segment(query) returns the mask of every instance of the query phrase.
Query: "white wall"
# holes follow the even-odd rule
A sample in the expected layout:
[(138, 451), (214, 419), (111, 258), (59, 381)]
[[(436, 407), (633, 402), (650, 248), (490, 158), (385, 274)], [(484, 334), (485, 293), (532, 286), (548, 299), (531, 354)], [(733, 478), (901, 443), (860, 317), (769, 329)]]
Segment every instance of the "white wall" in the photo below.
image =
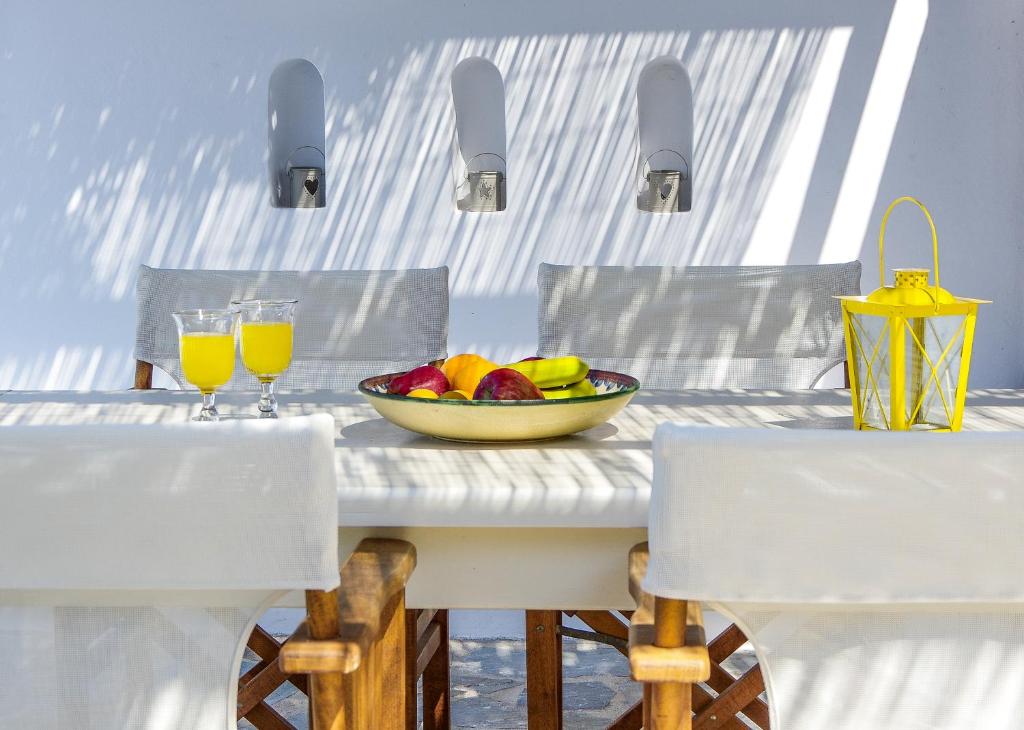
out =
[[(1024, 14), (1019, 1), (807, 0), (624, 3), (617, 0), (430, 0), (247, 2), (183, 0), (161, 3), (19, 2), (0, 3), (0, 286), (7, 302), (0, 326), (0, 387), (125, 387), (130, 382), (134, 272), (138, 263), (190, 267), (392, 267), (449, 264), (453, 272), (452, 351), (475, 349), (500, 357), (529, 353), (535, 338), (535, 268), (539, 261), (659, 264), (865, 260), (865, 287), (877, 285), (875, 238), (878, 220), (889, 199), (907, 193), (919, 195), (936, 214), (943, 246), (943, 283), (955, 292), (994, 299), (979, 322), (974, 385), (1024, 386), (1021, 288), (1024, 179), (1021, 143)], [(636, 76), (647, 59), (672, 52), (690, 68), (696, 92), (694, 212), (665, 218), (641, 215), (632, 206)], [(501, 214), (457, 214), (452, 201), (447, 77), (458, 60), (473, 53), (491, 57), (506, 77), (509, 147), (508, 212)], [(322, 70), (326, 94), (328, 207), (315, 211), (271, 209), (267, 179), (267, 85), (276, 64), (306, 56)], [(892, 265), (928, 261), (925, 228), (908, 209), (892, 224)]]

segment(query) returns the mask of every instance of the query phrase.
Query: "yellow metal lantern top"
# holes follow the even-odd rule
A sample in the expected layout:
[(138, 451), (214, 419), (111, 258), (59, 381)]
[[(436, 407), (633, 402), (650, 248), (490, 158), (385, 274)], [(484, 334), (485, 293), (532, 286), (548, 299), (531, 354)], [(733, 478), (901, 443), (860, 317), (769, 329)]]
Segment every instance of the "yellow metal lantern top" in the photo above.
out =
[(867, 296), (865, 300), (872, 303), (893, 306), (916, 306), (953, 303), (955, 299), (947, 290), (929, 286), (929, 269), (894, 269), (895, 286), (883, 286), (877, 289)]
[[(937, 234), (932, 216), (919, 200), (909, 196), (904, 196), (892, 202), (883, 217), (879, 237), (880, 287), (866, 296), (837, 296), (853, 312), (886, 316), (898, 312), (906, 316), (922, 316), (963, 313), (965, 307), (972, 307), (989, 301), (957, 297), (939, 286), (939, 267)], [(894, 286), (887, 285), (885, 280), (884, 239), (888, 218), (895, 207), (902, 202), (911, 202), (921, 209), (927, 219), (932, 236), (935, 278), (934, 285), (930, 283), (930, 270), (925, 268), (893, 268)]]

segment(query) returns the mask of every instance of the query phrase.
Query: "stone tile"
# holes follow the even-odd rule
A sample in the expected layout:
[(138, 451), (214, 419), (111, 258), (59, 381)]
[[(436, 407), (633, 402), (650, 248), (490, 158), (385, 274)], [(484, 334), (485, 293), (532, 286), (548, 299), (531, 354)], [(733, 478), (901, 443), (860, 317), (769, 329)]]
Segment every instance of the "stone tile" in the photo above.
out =
[(598, 675), (610, 675), (625, 678), (629, 678), (629, 670), (628, 659), (614, 648), (606, 645), (581, 640), (565, 639), (563, 643), (563, 677), (570, 678)]
[(293, 725), (299, 730), (308, 730), (309, 726), (308, 721), (308, 701), (305, 695), (299, 692), (297, 692), (280, 701), (272, 703), (272, 707), (280, 713)]
[(470, 699), (477, 696), (484, 696), (506, 691), (510, 689), (523, 687), (523, 683), (515, 679), (499, 679), (477, 676), (452, 673), (452, 680), (453, 702), (462, 699)]
[[(567, 713), (589, 710), (603, 710), (609, 706), (615, 694), (615, 690), (600, 682), (586, 681), (579, 681), (575, 682), (563, 682), (563, 711)], [(517, 704), (525, 709), (527, 700), (525, 691), (518, 697)]]
[(285, 682), (267, 697), (267, 701), (273, 706), (280, 702), (288, 699), (297, 694), (301, 696), (305, 696), (290, 682)]
[(615, 695), (615, 690), (600, 682), (590, 681), (578, 681), (576, 682), (564, 682), (563, 687), (563, 707), (566, 712), (573, 712), (583, 710), (602, 710), (608, 708)]
[[(526, 713), (525, 706), (519, 707), (515, 699), (509, 699), (493, 694), (491, 695), (480, 695), (458, 699), (453, 697), (452, 716), (452, 724), (454, 728), (486, 728), (505, 729), (526, 727)], [(514, 687), (515, 695), (522, 695), (522, 687)]]
[(498, 640), (487, 642), (460, 640), (452, 640), (450, 650), (453, 674), (460, 672), (483, 676), (525, 679), (525, 643), (520, 640)]

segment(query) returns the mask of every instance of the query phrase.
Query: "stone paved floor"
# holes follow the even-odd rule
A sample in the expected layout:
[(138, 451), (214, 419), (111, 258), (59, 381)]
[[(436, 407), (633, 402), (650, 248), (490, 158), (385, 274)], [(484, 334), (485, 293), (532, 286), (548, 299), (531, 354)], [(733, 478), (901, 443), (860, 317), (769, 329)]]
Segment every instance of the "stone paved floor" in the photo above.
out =
[[(476, 641), (452, 639), (451, 646), (453, 705), (453, 729), (487, 728), (493, 730), (526, 728), (525, 672), (524, 641), (499, 639)], [(564, 726), (567, 730), (602, 729), (641, 697), (640, 687), (629, 679), (628, 662), (614, 648), (595, 643), (566, 638), (563, 642), (564, 677), (563, 682)], [(307, 729), (305, 696), (287, 683), (271, 696), (272, 705), (299, 728)], [(741, 672), (753, 664), (753, 654), (741, 652), (734, 656), (729, 667), (735, 673)], [(243, 666), (243, 672), (252, 664), (251, 656)], [(251, 728), (251, 724), (242, 721), (239, 728)]]

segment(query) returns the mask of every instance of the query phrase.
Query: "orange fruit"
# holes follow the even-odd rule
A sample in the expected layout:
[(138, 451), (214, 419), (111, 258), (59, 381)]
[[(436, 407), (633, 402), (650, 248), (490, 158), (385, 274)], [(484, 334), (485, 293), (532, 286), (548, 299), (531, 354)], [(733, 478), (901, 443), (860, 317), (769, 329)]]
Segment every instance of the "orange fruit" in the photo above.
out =
[(439, 397), (437, 393), (432, 390), (424, 388), (411, 390), (406, 396), (410, 397), (428, 399), (438, 399)]
[(451, 390), (464, 391), (472, 395), (480, 381), (486, 375), (500, 366), (478, 355), (468, 354), (460, 354), (448, 359), (441, 368), (451, 384)]

